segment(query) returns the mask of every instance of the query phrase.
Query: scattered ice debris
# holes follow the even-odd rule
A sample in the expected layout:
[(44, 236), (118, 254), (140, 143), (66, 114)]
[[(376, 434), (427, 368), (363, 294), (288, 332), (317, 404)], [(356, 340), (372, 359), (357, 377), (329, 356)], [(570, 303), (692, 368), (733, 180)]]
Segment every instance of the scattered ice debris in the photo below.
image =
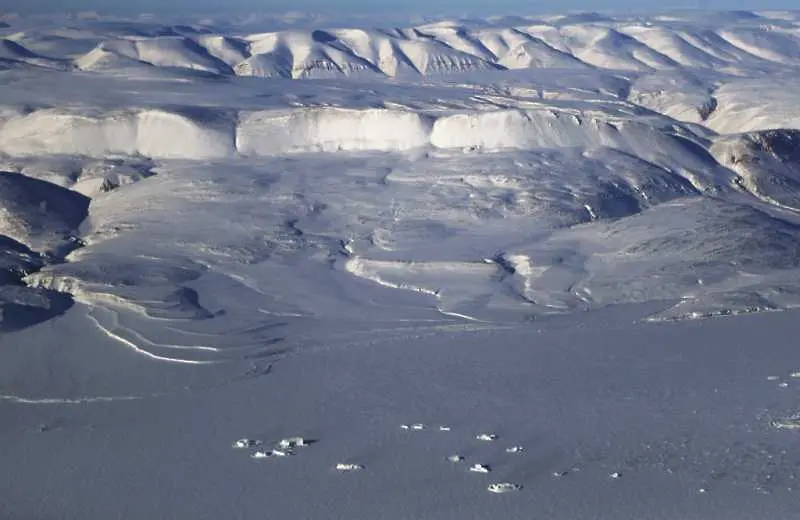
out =
[(491, 470), (489, 466), (481, 464), (475, 464), (469, 468), (470, 473), (471, 472), (482, 473), (489, 473)]
[(773, 421), (771, 423), (771, 427), (778, 429), (784, 429), (793, 430), (800, 429), (800, 415), (797, 416)]
[(251, 458), (258, 459), (267, 458), (271, 456), (271, 452), (259, 451), (255, 451), (251, 456)]
[(358, 464), (348, 463), (338, 463), (335, 467), (337, 471), (344, 472), (349, 472), (362, 470), (363, 466)]
[(232, 447), (240, 449), (242, 448), (246, 448), (258, 446), (262, 444), (261, 441), (250, 439), (245, 438), (234, 441)]
[(501, 493), (505, 493), (517, 491), (523, 487), (520, 485), (514, 484), (512, 483), (504, 482), (502, 483), (494, 483), (489, 485), (487, 489), (491, 492), (500, 494)]
[(520, 453), (524, 451), (524, 447), (517, 445), (510, 447), (506, 448), (506, 453)]
[(279, 448), (284, 449), (291, 449), (296, 447), (300, 447), (307, 446), (310, 442), (302, 437), (296, 436), (294, 437), (290, 437), (280, 440), (278, 444)]
[(440, 426), (439, 429), (440, 431), (447, 432), (451, 431), (451, 428), (448, 426)]
[(476, 437), (477, 440), (486, 441), (493, 441), (497, 439), (497, 435), (493, 434), (488, 434), (484, 433), (477, 436)]
[(622, 473), (618, 472), (614, 472), (609, 475), (610, 478), (614, 479), (618, 479), (622, 477)]
[(464, 457), (458, 454), (454, 454), (447, 457), (447, 460), (454, 463), (460, 462), (464, 460)]

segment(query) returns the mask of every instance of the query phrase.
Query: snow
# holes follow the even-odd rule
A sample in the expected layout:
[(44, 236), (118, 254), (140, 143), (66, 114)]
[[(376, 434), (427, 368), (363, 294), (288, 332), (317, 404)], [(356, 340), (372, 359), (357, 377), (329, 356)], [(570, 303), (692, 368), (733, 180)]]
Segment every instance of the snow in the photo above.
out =
[(19, 470), (0, 473), (0, 518), (150, 518), (518, 518), (793, 518), (800, 465), (795, 348), (800, 290), (800, 115), (797, 90), (800, 17), (794, 12), (683, 13), (646, 16), (596, 14), (430, 20), (376, 28), (377, 19), (332, 20), (314, 16), (109, 19), (101, 16), (8, 19), (0, 37), (0, 438), (0, 466)]

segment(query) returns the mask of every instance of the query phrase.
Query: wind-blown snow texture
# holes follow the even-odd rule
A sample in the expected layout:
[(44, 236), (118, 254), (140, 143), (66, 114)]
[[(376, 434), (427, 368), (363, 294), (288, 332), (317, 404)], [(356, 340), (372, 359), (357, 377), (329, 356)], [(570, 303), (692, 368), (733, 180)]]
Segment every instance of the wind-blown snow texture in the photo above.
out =
[(25, 404), (85, 403), (158, 397), (182, 389), (210, 388), (203, 371), (174, 377), (174, 366), (207, 367), (226, 382), (270, 373), (273, 361), (319, 344), (322, 331), (335, 331), (337, 344), (411, 323), (427, 330), (525, 329), (540, 320), (609, 306), (646, 305), (646, 320), (661, 321), (791, 309), (800, 304), (800, 17), (796, 13), (734, 13), (713, 17), (682, 14), (632, 18), (585, 15), (445, 21), (400, 28), (295, 27), (266, 33), (257, 26), (212, 19), (181, 25), (85, 18), (50, 24), (40, 19), (10, 18), (0, 32), (0, 325), (4, 341), (42, 339), (48, 326), (77, 331), (97, 344), (107, 342), (140, 363), (156, 365), (143, 392), (140, 376), (107, 378), (98, 360), (78, 376), (53, 376), (43, 389), (18, 375), (44, 352), (14, 353), (0, 372), (0, 391), (8, 401)]

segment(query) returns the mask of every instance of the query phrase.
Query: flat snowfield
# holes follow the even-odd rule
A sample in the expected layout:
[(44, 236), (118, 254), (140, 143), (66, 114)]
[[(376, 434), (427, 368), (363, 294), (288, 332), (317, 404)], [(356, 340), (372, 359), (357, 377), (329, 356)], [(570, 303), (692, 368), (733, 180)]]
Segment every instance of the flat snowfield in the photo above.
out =
[(757, 520), (800, 516), (800, 356), (796, 348), (800, 283), (800, 16), (795, 12), (683, 13), (627, 18), (590, 13), (376, 26), (314, 18), (187, 18), (168, 22), (100, 17), (5, 17), (0, 26), (0, 519), (344, 519)]

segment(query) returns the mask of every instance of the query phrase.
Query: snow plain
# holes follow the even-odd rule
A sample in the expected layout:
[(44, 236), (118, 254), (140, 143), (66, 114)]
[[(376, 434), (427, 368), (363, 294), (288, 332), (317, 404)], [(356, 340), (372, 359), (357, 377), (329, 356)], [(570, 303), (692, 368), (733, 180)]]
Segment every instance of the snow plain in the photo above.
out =
[[(791, 518), (799, 512), (800, 449), (796, 441), (800, 361), (793, 347), (800, 288), (800, 15), (794, 12), (731, 12), (618, 17), (589, 13), (531, 18), (440, 20), (394, 28), (192, 18), (175, 24), (96, 17), (8, 18), (0, 29), (0, 463), (0, 518), (426, 518), (624, 518), (705, 519)], [(278, 447), (253, 460), (255, 449), (230, 450), (236, 438)], [(309, 441), (290, 458), (279, 440), (299, 437)]]

